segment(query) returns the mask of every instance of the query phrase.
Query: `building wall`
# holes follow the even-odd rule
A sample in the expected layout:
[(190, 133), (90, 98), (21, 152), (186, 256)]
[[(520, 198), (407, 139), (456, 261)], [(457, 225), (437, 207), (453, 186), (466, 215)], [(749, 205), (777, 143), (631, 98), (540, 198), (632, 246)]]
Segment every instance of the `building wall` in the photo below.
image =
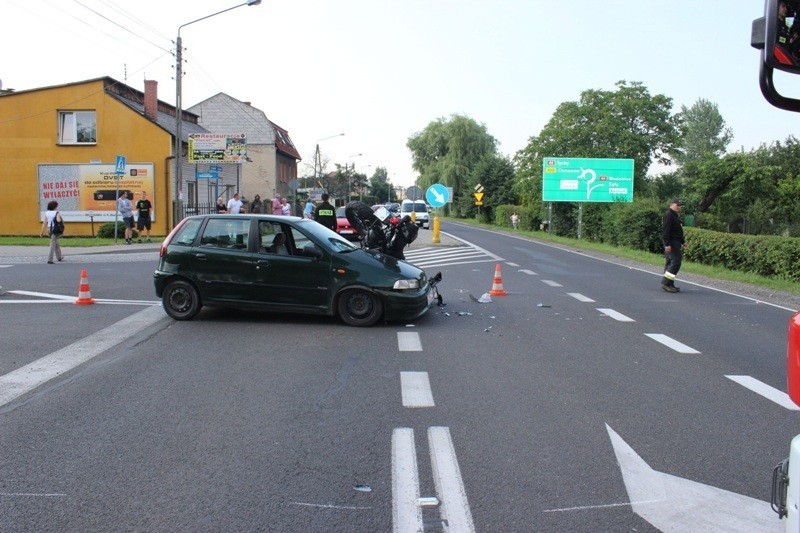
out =
[[(38, 235), (41, 227), (41, 214), (39, 210), (38, 165), (51, 163), (74, 164), (85, 164), (90, 162), (115, 163), (117, 155), (124, 155), (129, 162), (152, 163), (155, 169), (153, 202), (156, 216), (152, 233), (157, 236), (166, 234), (170, 216), (172, 192), (170, 187), (172, 142), (172, 136), (149, 120), (105, 93), (104, 83), (101, 79), (88, 82), (10, 94), (0, 97), (0, 157), (4, 164), (0, 178), (3, 188), (0, 203), (3, 215), (0, 219), (0, 235)], [(58, 111), (95, 110), (97, 120), (97, 144), (76, 146), (59, 146), (58, 141)], [(69, 222), (67, 235), (91, 235), (92, 230), (88, 217), (86, 222)]]

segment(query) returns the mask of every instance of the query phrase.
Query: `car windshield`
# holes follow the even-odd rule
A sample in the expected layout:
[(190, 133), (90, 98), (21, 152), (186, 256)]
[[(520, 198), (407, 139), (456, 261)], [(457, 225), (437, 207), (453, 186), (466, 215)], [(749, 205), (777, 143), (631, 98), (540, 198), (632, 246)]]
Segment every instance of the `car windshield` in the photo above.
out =
[(337, 208), (336, 214), (337, 218), (344, 218), (346, 217), (345, 212), (345, 208), (344, 206)]
[(418, 213), (427, 213), (427, 208), (426, 204), (421, 203), (417, 203), (416, 202), (414, 211)]
[(351, 252), (360, 248), (342, 237), (338, 234), (325, 227), (313, 220), (304, 219), (297, 222), (297, 226), (304, 232), (314, 237), (325, 245), (328, 250), (334, 252)]

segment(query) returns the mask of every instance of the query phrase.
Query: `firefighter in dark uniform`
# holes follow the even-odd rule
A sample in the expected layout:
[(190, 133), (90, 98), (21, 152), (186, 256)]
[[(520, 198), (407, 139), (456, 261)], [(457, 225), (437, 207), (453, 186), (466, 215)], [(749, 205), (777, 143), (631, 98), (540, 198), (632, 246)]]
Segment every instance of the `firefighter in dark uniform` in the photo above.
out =
[(326, 192), (321, 195), (322, 202), (316, 209), (313, 214), (314, 220), (333, 231), (337, 231), (337, 220), (334, 206), (329, 203), (329, 196)]
[(663, 217), (662, 238), (666, 260), (665, 267), (665, 271), (661, 282), (663, 290), (672, 293), (676, 293), (681, 290), (675, 286), (675, 280), (681, 266), (682, 258), (682, 248), (685, 242), (683, 228), (679, 218), (679, 214), (682, 204), (679, 199), (673, 199), (670, 204)]

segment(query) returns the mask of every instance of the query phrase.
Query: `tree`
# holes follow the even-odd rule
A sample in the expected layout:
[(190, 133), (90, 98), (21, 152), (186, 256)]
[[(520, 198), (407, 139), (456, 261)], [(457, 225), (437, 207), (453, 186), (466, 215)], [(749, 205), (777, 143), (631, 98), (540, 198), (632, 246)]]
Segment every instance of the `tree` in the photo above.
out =
[(719, 111), (717, 104), (701, 98), (690, 108), (683, 106), (677, 117), (679, 121), (682, 135), (680, 146), (671, 154), (678, 163), (682, 165), (699, 161), (708, 157), (718, 158), (725, 154), (726, 150), (732, 139), (732, 130), (725, 126), (725, 122)]
[(461, 115), (452, 115), (449, 119), (441, 118), (428, 124), (424, 130), (413, 135), (407, 140), (407, 146), (412, 154), (412, 166), (420, 175), (416, 183), (423, 190), (436, 182), (453, 188), (455, 198), (467, 193), (465, 185), (468, 177), (473, 169), (484, 156), (496, 154), (497, 140), (487, 132), (485, 125), (479, 124), (472, 119)]
[(618, 81), (616, 91), (590, 90), (582, 91), (579, 102), (565, 102), (560, 105), (538, 136), (531, 137), (527, 146), (516, 155), (515, 160), (520, 171), (520, 177), (531, 182), (519, 186), (518, 191), (525, 201), (534, 202), (541, 200), (541, 178), (542, 158), (547, 157), (619, 158), (634, 159), (634, 193), (641, 187), (652, 161), (667, 165), (672, 164), (668, 154), (675, 151), (678, 141), (678, 121), (671, 114), (672, 99), (662, 95), (653, 95), (639, 82)]
[(483, 186), (484, 192), (482, 212), (486, 220), (492, 220), (494, 216), (494, 208), (500, 205), (517, 203), (517, 196), (514, 190), (515, 169), (510, 161), (505, 157), (497, 155), (487, 155), (476, 165), (467, 180), (467, 189), (470, 193), (461, 196), (458, 203), (461, 212), (469, 216), (474, 215), (478, 210), (471, 192), (478, 184)]
[(388, 179), (388, 173), (385, 167), (377, 167), (370, 179), (370, 195), (377, 198), (381, 202), (387, 203), (393, 200), (394, 191)]

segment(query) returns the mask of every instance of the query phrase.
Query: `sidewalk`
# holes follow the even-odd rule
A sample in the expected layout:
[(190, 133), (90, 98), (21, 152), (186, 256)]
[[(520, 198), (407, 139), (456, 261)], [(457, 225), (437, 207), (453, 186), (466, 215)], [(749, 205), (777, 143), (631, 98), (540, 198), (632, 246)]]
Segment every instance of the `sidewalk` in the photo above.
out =
[[(77, 255), (86, 255), (108, 253), (125, 253), (158, 251), (160, 248), (160, 242), (156, 243), (134, 243), (130, 245), (125, 245), (123, 240), (120, 241), (124, 244), (102, 246), (84, 247), (72, 247), (62, 246), (62, 251), (65, 257)], [(28, 246), (0, 246), (0, 262), (4, 258), (47, 258), (49, 251), (49, 239), (41, 239), (47, 243), (40, 246), (36, 245)]]

